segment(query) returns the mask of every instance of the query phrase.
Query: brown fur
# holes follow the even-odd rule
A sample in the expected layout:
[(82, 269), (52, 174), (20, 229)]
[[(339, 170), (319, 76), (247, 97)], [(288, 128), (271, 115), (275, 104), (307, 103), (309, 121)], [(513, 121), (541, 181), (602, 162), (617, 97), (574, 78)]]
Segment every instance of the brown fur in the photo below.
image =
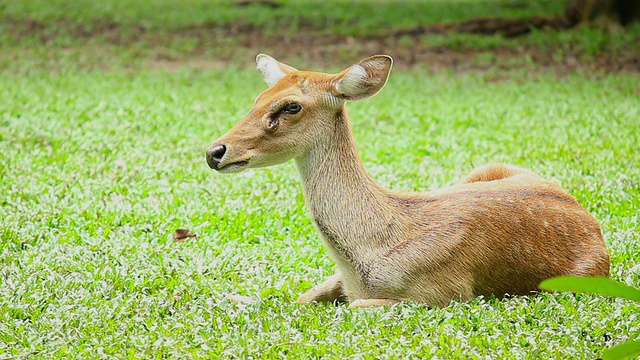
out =
[[(391, 59), (382, 55), (368, 58), (336, 75), (296, 70), (269, 57), (262, 56), (261, 72), (275, 84), (260, 95), (250, 113), (209, 149), (223, 145), (227, 148), (220, 162), (212, 161), (213, 153), (207, 153), (210, 166), (221, 171), (240, 171), (246, 168), (274, 165), (294, 158), (299, 169), (309, 210), (329, 252), (338, 265), (337, 273), (299, 298), (298, 302), (348, 300), (354, 306), (384, 305), (406, 300), (445, 307), (451, 300), (466, 301), (481, 295), (531, 294), (542, 280), (559, 275), (609, 276), (609, 257), (597, 220), (562, 188), (528, 170), (505, 164), (490, 164), (477, 168), (454, 186), (423, 193), (392, 192), (381, 187), (368, 176), (356, 152), (346, 111), (345, 100), (364, 98), (375, 94), (384, 86), (391, 68)], [(292, 101), (300, 103), (303, 110), (296, 114), (274, 115), (280, 105)], [(275, 130), (264, 128), (276, 116), (280, 124)]]

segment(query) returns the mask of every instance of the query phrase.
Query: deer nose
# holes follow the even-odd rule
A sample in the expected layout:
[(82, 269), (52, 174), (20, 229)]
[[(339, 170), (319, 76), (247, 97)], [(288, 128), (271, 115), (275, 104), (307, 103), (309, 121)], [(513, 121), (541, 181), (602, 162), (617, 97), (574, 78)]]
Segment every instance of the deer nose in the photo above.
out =
[(217, 169), (218, 166), (225, 154), (226, 150), (226, 145), (218, 145), (208, 149), (206, 153), (206, 158), (208, 166), (213, 169)]

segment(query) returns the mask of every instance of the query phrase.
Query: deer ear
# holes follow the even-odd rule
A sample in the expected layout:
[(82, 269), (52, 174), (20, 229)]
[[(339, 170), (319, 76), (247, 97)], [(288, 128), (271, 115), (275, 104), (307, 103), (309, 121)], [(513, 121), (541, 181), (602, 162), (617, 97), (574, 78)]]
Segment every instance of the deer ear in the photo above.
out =
[(287, 74), (297, 71), (297, 69), (285, 64), (278, 61), (274, 58), (270, 56), (263, 54), (259, 54), (256, 58), (257, 68), (262, 74), (266, 83), (267, 83), (270, 88), (274, 85)]
[(385, 55), (377, 55), (364, 59), (343, 71), (336, 76), (335, 87), (336, 92), (349, 100), (357, 100), (366, 98), (375, 95), (385, 86), (393, 64), (392, 57)]

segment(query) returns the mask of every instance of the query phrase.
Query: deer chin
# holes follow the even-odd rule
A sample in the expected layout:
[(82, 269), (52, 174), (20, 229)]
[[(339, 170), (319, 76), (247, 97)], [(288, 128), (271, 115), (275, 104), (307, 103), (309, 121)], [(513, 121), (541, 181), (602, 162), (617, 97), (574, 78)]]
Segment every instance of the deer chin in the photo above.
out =
[(218, 172), (223, 173), (234, 173), (241, 172), (247, 169), (248, 168), (249, 160), (242, 160), (244, 161), (239, 161), (226, 164), (223, 166), (216, 169)]

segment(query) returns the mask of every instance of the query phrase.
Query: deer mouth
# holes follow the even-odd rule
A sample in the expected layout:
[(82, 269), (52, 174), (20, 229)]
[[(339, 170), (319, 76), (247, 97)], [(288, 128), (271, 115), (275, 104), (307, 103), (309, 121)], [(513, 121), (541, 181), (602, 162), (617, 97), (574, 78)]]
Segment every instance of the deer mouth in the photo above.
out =
[(216, 168), (217, 171), (223, 173), (230, 173), (239, 172), (245, 169), (249, 162), (248, 160), (244, 160), (242, 161), (233, 162), (220, 167)]

